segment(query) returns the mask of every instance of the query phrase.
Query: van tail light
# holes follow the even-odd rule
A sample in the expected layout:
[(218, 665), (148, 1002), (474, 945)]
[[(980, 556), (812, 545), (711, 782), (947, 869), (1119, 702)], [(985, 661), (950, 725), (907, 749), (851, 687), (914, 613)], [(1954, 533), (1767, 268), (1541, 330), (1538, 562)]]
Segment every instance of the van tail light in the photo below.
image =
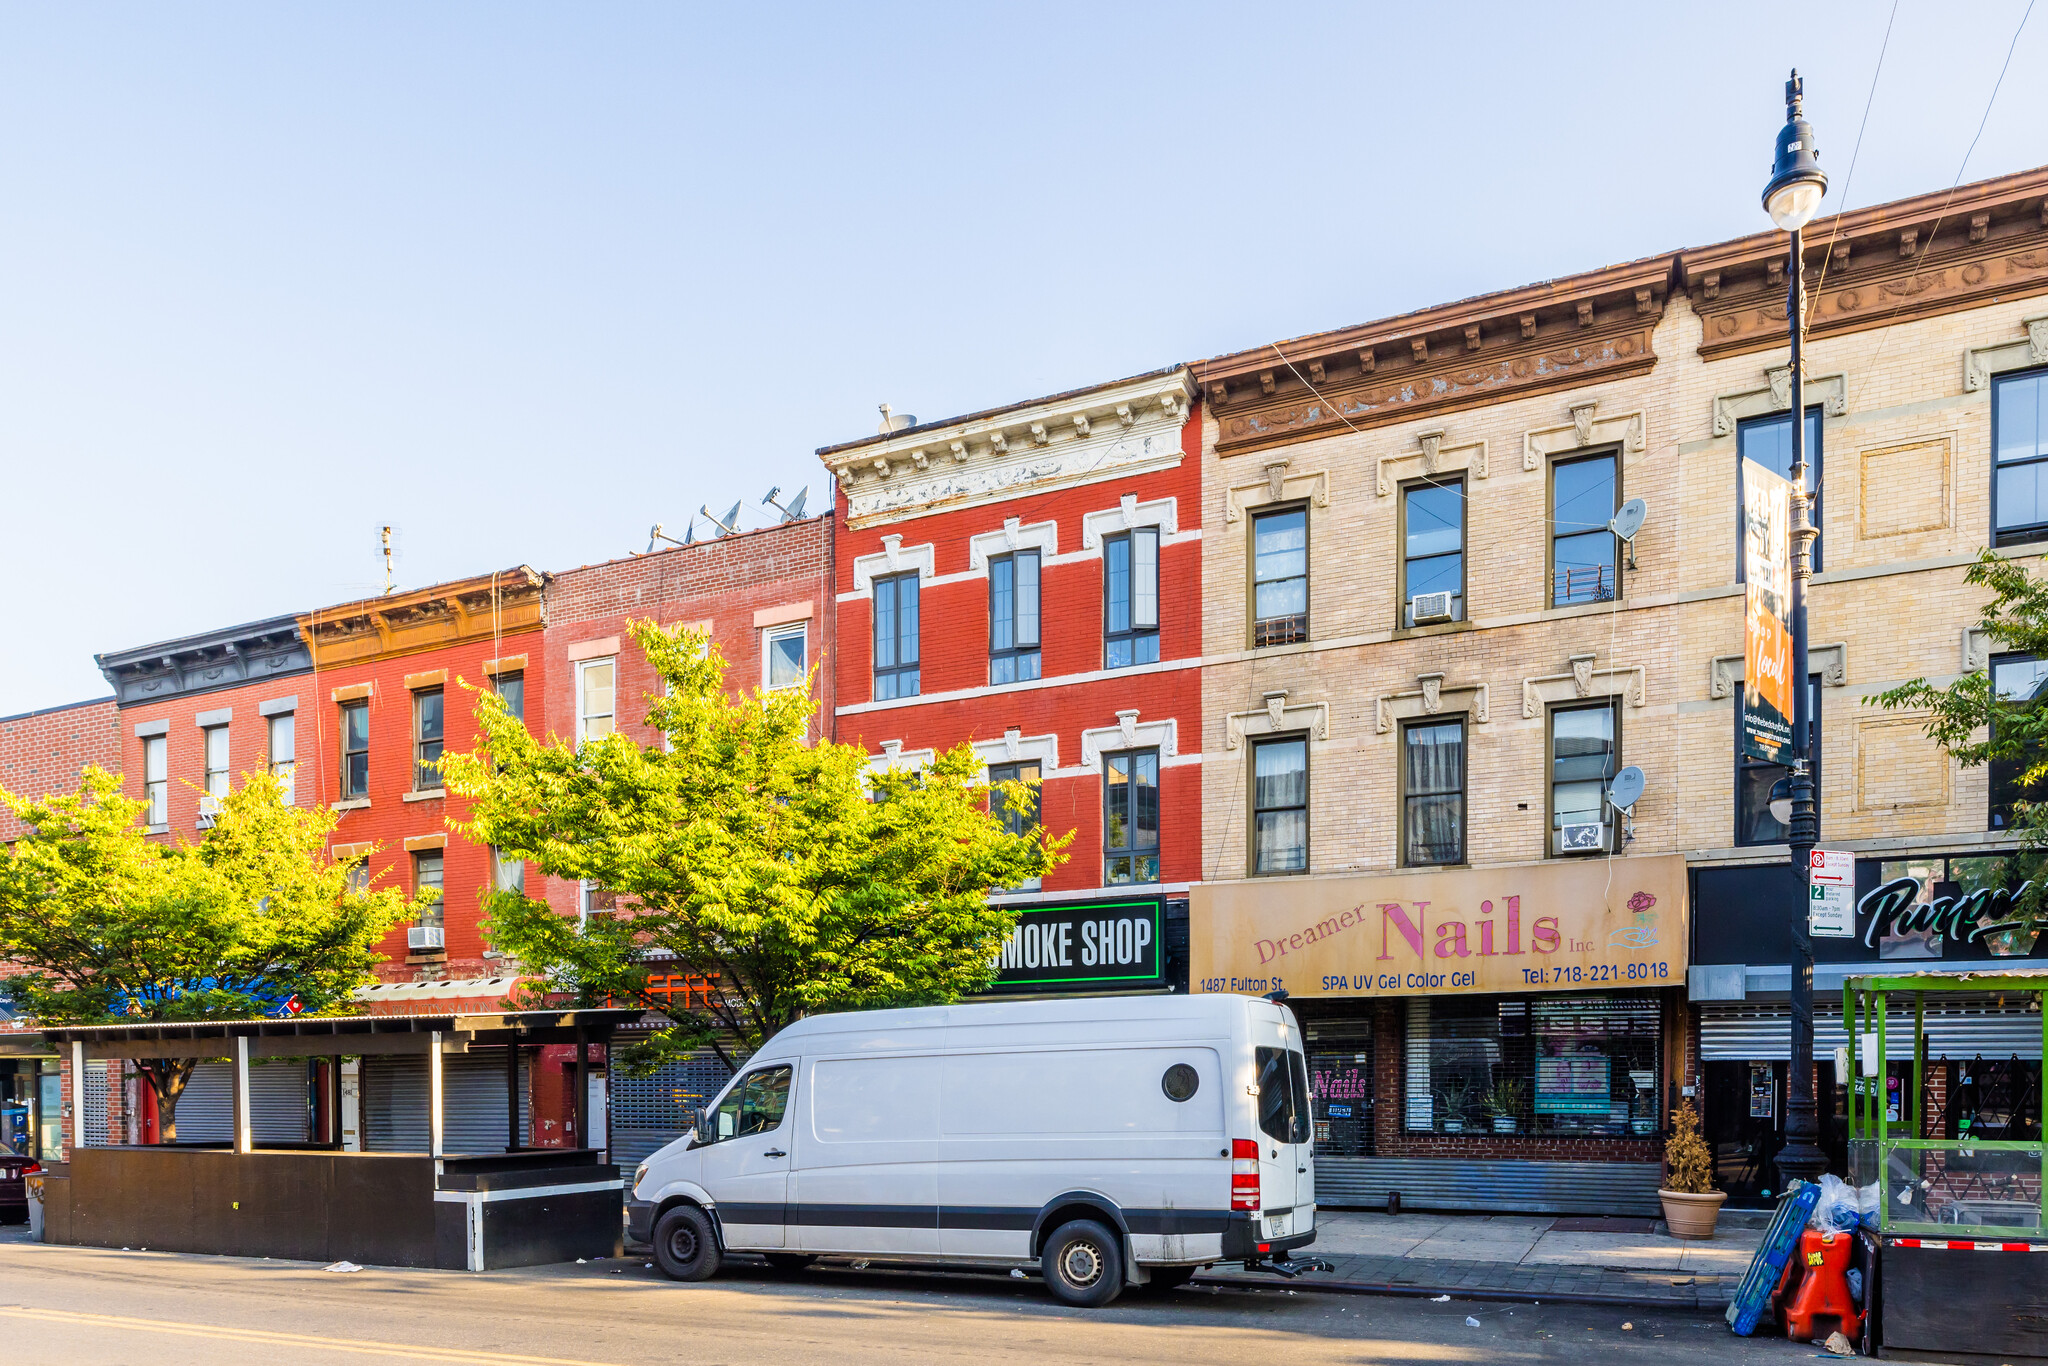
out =
[(1256, 1141), (1234, 1140), (1232, 1144), (1231, 1187), (1231, 1210), (1257, 1212), (1261, 1207), (1259, 1146)]

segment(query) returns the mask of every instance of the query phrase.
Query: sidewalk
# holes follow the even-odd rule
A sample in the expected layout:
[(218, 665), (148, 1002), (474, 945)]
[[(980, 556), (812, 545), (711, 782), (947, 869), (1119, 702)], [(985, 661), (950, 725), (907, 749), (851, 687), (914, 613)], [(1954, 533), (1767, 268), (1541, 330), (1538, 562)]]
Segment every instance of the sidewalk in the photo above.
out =
[(1303, 1252), (1334, 1263), (1335, 1273), (1309, 1273), (1291, 1282), (1275, 1276), (1214, 1272), (1199, 1277), (1203, 1282), (1311, 1291), (1433, 1296), (1448, 1293), (1456, 1298), (1613, 1304), (1628, 1307), (1719, 1311), (1732, 1295), (1763, 1233), (1760, 1228), (1733, 1228), (1725, 1218), (1714, 1239), (1702, 1242), (1671, 1238), (1661, 1221), (1642, 1219), (1578, 1219), (1565, 1217), (1404, 1214), (1329, 1211), (1319, 1214), (1317, 1242)]

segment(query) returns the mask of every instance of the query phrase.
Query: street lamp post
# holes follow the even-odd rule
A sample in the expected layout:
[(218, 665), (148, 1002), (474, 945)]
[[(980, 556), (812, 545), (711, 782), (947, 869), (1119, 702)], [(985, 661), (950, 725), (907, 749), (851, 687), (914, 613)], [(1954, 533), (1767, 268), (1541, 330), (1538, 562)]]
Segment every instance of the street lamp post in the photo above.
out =
[(1813, 131), (1802, 114), (1803, 84), (1795, 68), (1786, 85), (1787, 121), (1778, 136), (1772, 176), (1762, 199), (1771, 221), (1790, 234), (1787, 310), (1790, 340), (1792, 633), (1794, 701), (1791, 791), (1790, 855), (1799, 895), (1792, 916), (1793, 952), (1790, 983), (1790, 1054), (1784, 1144), (1776, 1160), (1782, 1185), (1788, 1188), (1794, 1179), (1817, 1180), (1827, 1164), (1820, 1148), (1813, 1061), (1813, 948), (1809, 929), (1810, 855), (1818, 839), (1818, 821), (1809, 755), (1810, 703), (1806, 590), (1811, 571), (1811, 546), (1819, 531), (1811, 525), (1807, 476), (1802, 356), (1805, 303), (1802, 275), (1802, 229), (1816, 213), (1828, 182), (1818, 165)]

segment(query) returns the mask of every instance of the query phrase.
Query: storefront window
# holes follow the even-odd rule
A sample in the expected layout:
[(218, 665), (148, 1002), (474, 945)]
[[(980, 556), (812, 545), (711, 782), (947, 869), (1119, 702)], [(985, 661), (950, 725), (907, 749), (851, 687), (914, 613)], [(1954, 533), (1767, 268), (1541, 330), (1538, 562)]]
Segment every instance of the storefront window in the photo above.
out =
[(1410, 1132), (1650, 1135), (1658, 1129), (1660, 1014), (1658, 999), (1646, 996), (1476, 997), (1410, 998), (1406, 1047), (1405, 1126)]
[[(1911, 879), (1919, 885), (1910, 905), (1923, 906), (1941, 898), (1954, 898), (2006, 886), (2008, 858), (2003, 855), (1955, 857), (1932, 856), (1880, 861), (1880, 886), (1885, 886), (1902, 879)], [(1933, 928), (1904, 928), (1889, 920), (1877, 936), (1878, 959), (1928, 959), (1944, 957), (1943, 936)], [(2025, 955), (2032, 946), (2032, 938), (2024, 926), (1992, 933), (1974, 945), (1958, 946), (1968, 957), (1987, 952), (1995, 956)]]
[(1372, 1036), (1369, 1020), (1313, 1022), (1307, 1025), (1307, 1058), (1314, 1123), (1315, 1152), (1319, 1156), (1368, 1156), (1373, 1154), (1372, 1126), (1373, 1082)]

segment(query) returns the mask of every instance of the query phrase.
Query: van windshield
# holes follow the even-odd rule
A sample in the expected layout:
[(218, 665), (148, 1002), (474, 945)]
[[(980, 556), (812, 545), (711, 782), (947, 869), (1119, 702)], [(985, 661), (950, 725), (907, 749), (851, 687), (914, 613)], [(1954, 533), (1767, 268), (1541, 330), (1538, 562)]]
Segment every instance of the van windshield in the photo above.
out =
[(1282, 1048), (1257, 1047), (1255, 1051), (1255, 1063), (1258, 1074), (1258, 1119), (1260, 1130), (1277, 1142), (1304, 1143), (1310, 1139), (1310, 1119), (1305, 1061), (1300, 1053)]

